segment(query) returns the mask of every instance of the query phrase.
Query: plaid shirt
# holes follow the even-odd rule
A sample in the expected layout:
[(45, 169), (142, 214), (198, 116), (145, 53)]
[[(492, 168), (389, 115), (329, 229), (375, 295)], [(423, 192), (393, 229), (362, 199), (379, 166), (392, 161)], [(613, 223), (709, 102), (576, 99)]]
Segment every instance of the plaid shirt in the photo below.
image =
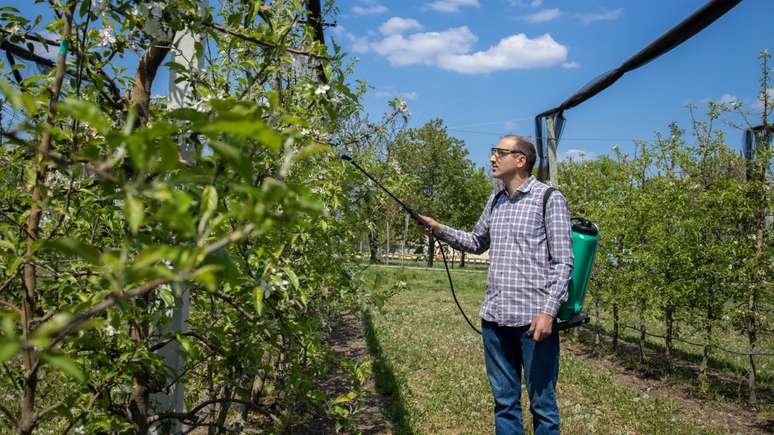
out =
[[(523, 326), (531, 323), (535, 316), (541, 312), (556, 316), (562, 303), (567, 300), (567, 291), (573, 264), (570, 216), (565, 197), (558, 190), (552, 193), (546, 206), (545, 223), (543, 217), (543, 195), (548, 186), (531, 176), (521, 184), (509, 199), (507, 192), (491, 195), (473, 231), (468, 233), (445, 226), (438, 237), (456, 249), (479, 254), (489, 249), (490, 265), (485, 296), (480, 312), (480, 318), (505, 326)], [(492, 208), (492, 201), (496, 198), (496, 202)], [(549, 243), (551, 256), (549, 261)]]

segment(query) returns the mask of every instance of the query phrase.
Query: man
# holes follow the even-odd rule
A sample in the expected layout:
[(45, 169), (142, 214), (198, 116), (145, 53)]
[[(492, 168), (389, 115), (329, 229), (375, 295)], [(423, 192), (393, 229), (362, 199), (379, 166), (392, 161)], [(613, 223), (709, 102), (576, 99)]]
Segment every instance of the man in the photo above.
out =
[(490, 263), (485, 297), (480, 311), (486, 368), (495, 401), (494, 415), (497, 435), (523, 433), (520, 398), (522, 368), (526, 380), (535, 435), (559, 434), (560, 428), (555, 386), (559, 370), (559, 339), (554, 320), (561, 305), (566, 299), (573, 261), (571, 242), (570, 216), (565, 197), (558, 190), (551, 193), (543, 215), (544, 194), (549, 187), (530, 175), (536, 160), (535, 146), (523, 137), (508, 134), (501, 139), (491, 153), (492, 175), (503, 182), (504, 188), (491, 195), (473, 231), (468, 233), (441, 224), (430, 217), (422, 216), (432, 229), (420, 228), (446, 242), (456, 249), (479, 254), (489, 249)]

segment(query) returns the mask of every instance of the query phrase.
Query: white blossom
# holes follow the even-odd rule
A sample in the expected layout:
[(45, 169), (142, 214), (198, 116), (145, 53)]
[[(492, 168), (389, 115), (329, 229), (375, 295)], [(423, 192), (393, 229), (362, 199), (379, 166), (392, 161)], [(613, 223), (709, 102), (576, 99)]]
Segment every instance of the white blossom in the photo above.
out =
[(111, 326), (113, 325), (108, 325), (105, 329), (106, 334), (109, 336), (114, 336), (116, 332), (116, 330)]
[(315, 90), (315, 95), (321, 95), (326, 93), (330, 88), (330, 86), (326, 85), (319, 85)]
[(116, 39), (114, 31), (111, 27), (105, 27), (100, 31), (101, 45), (104, 47), (108, 47), (115, 43)]

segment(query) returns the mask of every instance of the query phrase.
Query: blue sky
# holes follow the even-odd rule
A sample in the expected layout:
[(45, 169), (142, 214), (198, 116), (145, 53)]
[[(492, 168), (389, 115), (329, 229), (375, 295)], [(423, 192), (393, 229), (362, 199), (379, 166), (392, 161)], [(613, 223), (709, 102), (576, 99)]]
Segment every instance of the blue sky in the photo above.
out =
[[(339, 2), (338, 27), (327, 31), (352, 57), (357, 57), (356, 78), (365, 80), (374, 88), (363, 100), (372, 117), (388, 111), (387, 99), (403, 94), (412, 112), (410, 126), (418, 126), (433, 118), (443, 118), (452, 135), (464, 140), (472, 159), (482, 166), (488, 162), (487, 150), (504, 133), (532, 135), (534, 115), (557, 105), (595, 77), (615, 67), (703, 5), (703, 0), (616, 1), (612, 0), (436, 0), (414, 1), (348, 0)], [(774, 48), (774, 0), (745, 0), (698, 35), (647, 65), (624, 76), (610, 88), (585, 103), (564, 113), (568, 121), (558, 151), (581, 150), (592, 156), (608, 153), (616, 143), (625, 151), (633, 150), (633, 139), (652, 139), (654, 131), (665, 131), (670, 121), (676, 121), (684, 128), (689, 127), (689, 116), (685, 104), (692, 101), (703, 115), (708, 100), (737, 99), (753, 110), (759, 86), (759, 51)], [(728, 128), (727, 143), (737, 148), (741, 142), (741, 132)]]

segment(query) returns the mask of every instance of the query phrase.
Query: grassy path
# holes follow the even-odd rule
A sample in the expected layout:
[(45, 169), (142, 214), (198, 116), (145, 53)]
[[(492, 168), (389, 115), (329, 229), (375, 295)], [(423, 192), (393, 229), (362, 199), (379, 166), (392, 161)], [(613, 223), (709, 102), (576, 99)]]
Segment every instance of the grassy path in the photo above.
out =
[[(375, 358), (374, 369), (377, 387), (393, 397), (390, 413), (397, 433), (491, 433), (493, 426), (491, 411), (493, 404), (483, 365), (481, 338), (464, 323), (451, 299), (444, 274), (431, 270), (372, 268), (364, 272), (378, 290), (390, 296), (382, 310), (373, 310), (365, 319), (369, 347)], [(563, 339), (558, 394), (564, 434), (602, 433), (618, 434), (651, 433), (768, 433), (772, 428), (769, 423), (733, 404), (703, 402), (678, 389), (662, 388), (658, 381), (649, 384), (617, 367), (611, 360), (589, 352), (588, 345)], [(486, 273), (454, 273), (459, 298), (469, 317), (475, 318)], [(528, 427), (532, 425), (527, 411), (525, 418)], [(524, 393), (522, 403), (525, 410), (528, 402)], [(395, 286), (401, 280), (405, 285)]]

